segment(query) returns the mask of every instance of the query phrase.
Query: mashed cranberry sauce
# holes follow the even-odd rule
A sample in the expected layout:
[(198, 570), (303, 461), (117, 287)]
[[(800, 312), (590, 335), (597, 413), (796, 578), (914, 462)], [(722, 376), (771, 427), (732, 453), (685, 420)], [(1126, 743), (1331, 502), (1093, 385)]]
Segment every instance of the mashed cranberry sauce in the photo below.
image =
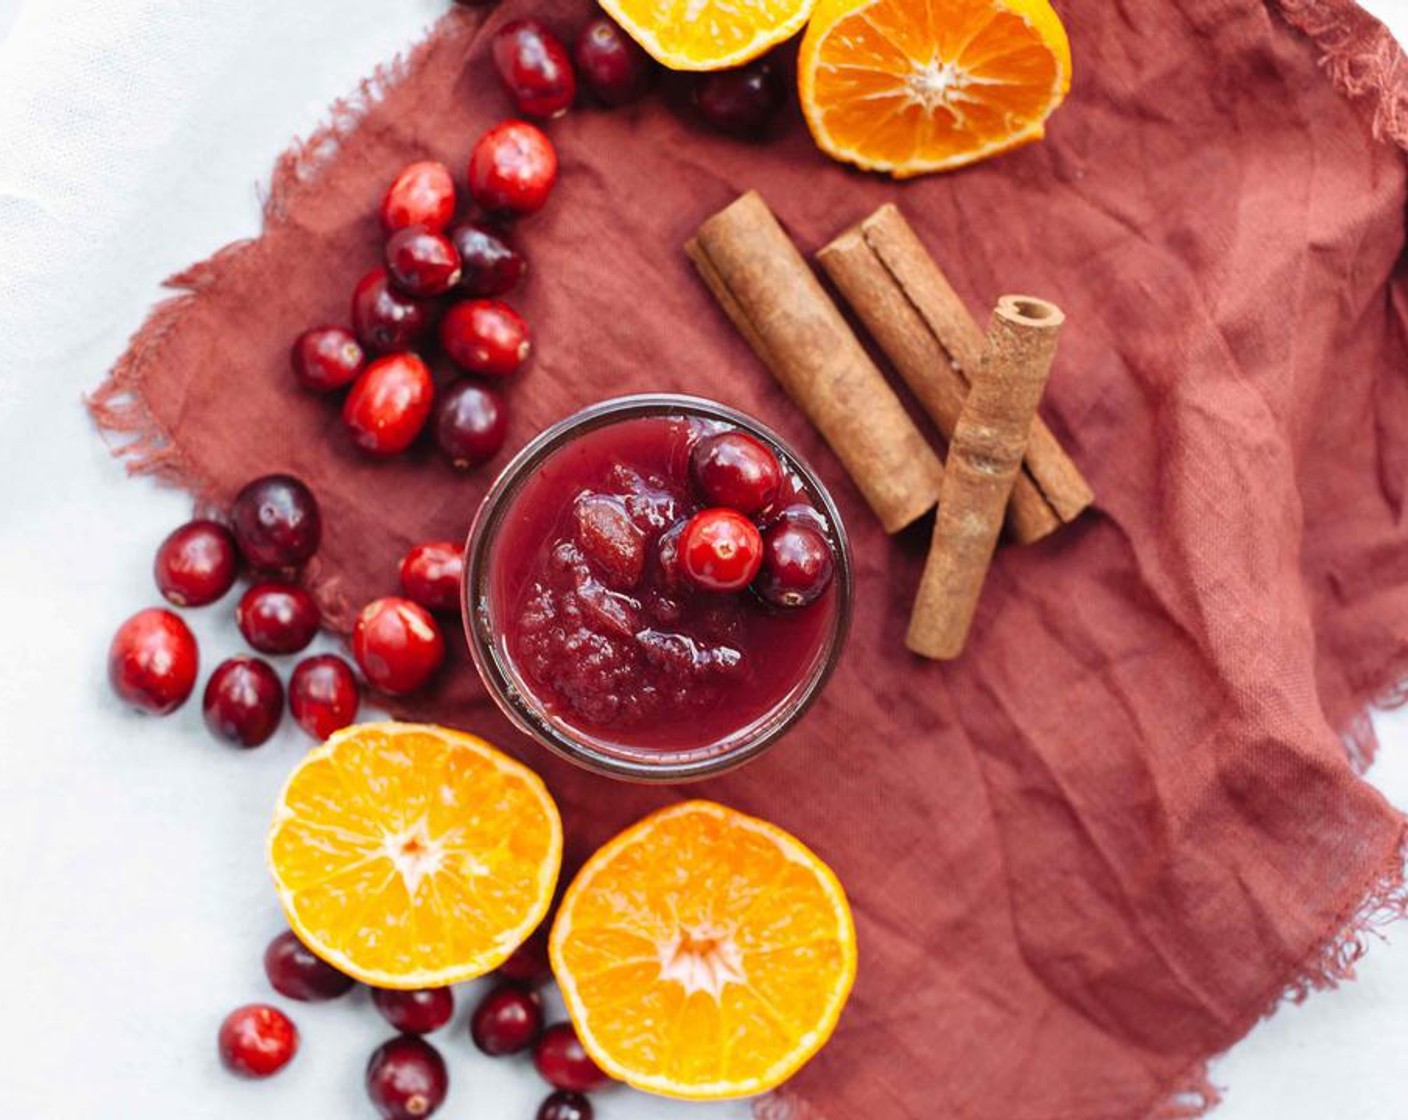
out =
[[(692, 417), (627, 419), (582, 433), (550, 456), (514, 497), (490, 558), (490, 604), (495, 626), (523, 684), (549, 716), (605, 748), (706, 752), (755, 724), (783, 703), (808, 679), (823, 651), (837, 608), (833, 585), (804, 606), (772, 606), (750, 588), (725, 593), (695, 586), (681, 569), (676, 545), (690, 517), (709, 506), (691, 476), (691, 452), (699, 440), (730, 429), (728, 425)], [(784, 459), (781, 492), (756, 519), (764, 533), (786, 522), (819, 530), (835, 547), (830, 527)]]

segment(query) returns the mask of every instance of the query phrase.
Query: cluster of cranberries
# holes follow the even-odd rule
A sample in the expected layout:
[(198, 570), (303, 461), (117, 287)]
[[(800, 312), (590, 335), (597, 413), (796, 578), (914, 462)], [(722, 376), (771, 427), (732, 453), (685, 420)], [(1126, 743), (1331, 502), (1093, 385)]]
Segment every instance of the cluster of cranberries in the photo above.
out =
[[(570, 1022), (546, 1025), (538, 987), (550, 974), (541, 937), (534, 936), (502, 965), (497, 984), (484, 995), (468, 1019), (468, 1032), (475, 1046), (486, 1055), (498, 1057), (529, 1053), (538, 1072), (554, 1091), (541, 1103), (536, 1120), (592, 1120), (592, 1105), (584, 1094), (605, 1084), (608, 1078), (586, 1054)], [(373, 989), (370, 1002), (398, 1034), (375, 1049), (366, 1068), (364, 1087), (383, 1120), (422, 1120), (436, 1112), (449, 1094), (449, 1071), (440, 1050), (423, 1037), (444, 1027), (454, 1017), (455, 995), (449, 987), (406, 991)], [(243, 1077), (258, 1078), (273, 1076), (293, 1059), (300, 1043), (298, 1030), (286, 1013), (266, 1003), (240, 1006), (226, 1017), (218, 1033), (218, 1050), (227, 1069)], [(286, 998), (304, 1003), (336, 999), (354, 988), (356, 982), (313, 954), (292, 932), (284, 932), (269, 944), (264, 955), (265, 972), (273, 989)]]

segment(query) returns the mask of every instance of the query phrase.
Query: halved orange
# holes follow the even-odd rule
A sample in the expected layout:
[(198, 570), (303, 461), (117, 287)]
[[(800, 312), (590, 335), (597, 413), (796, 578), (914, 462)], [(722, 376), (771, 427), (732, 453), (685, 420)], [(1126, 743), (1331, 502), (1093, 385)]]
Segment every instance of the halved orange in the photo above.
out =
[(856, 941), (851, 913), (840, 882), (826, 864), (783, 829), (711, 802), (691, 801), (657, 812), (625, 831), (590, 858), (566, 893), (550, 935), (551, 962), (583, 1046), (603, 1070), (639, 1089), (683, 1099), (724, 1099), (763, 1092), (778, 1085), (803, 1065), (833, 1033), (856, 973)]
[(479, 976), (497, 967), (540, 924), (550, 905), (561, 864), (562, 832), (558, 810), (537, 775), (474, 736), (430, 725), (379, 723), (349, 726), (309, 753), (289, 777), (280, 797), (268, 841), (267, 860), (292, 930), (319, 956), (351, 976), (377, 987), (407, 989), (439, 986)]
[(817, 0), (601, 0), (601, 5), (645, 50), (666, 67), (678, 70), (714, 70), (740, 65), (758, 56), (797, 33), (806, 22)]
[(832, 157), (900, 178), (958, 167), (1043, 137), (1045, 120), (1063, 100), (1071, 83), (1071, 55), (1065, 28), (1047, 0), (821, 0), (805, 34), (799, 58), (799, 93), (805, 117), (818, 145)]

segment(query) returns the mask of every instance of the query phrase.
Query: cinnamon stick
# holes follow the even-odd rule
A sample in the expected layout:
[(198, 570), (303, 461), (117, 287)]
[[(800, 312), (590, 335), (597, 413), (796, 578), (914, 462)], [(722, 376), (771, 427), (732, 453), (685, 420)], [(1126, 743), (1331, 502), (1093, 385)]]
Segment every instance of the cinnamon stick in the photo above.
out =
[[(901, 212), (892, 204), (887, 204), (819, 251), (816, 258), (888, 357), (942, 434), (950, 440), (972, 377), (981, 362), (984, 344), (982, 331)], [(1035, 542), (1076, 517), (1094, 500), (1091, 488), (1039, 416), (1034, 420), (1026, 454), (1006, 516), (1011, 535), (1021, 543)]]
[(761, 197), (752, 190), (703, 223), (685, 249), (713, 294), (760, 358), (833, 449), (888, 533), (898, 531), (934, 507), (943, 471), (942, 464)]
[(1055, 305), (1033, 297), (1008, 295), (1001, 297), (991, 319), (984, 356), (959, 414), (950, 445), (931, 546), (911, 618), (906, 644), (913, 652), (935, 659), (953, 659), (962, 651), (1003, 521), (1003, 515), (1022, 464), (1038, 402), (1048, 378), (1064, 313)]

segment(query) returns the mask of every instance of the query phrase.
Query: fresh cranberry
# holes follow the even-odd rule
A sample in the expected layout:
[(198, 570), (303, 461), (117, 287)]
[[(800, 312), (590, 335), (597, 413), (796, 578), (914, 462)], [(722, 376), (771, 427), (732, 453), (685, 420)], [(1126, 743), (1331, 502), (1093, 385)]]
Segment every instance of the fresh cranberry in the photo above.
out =
[(444, 1101), (448, 1092), (448, 1074), (445, 1063), (438, 1050), (418, 1035), (401, 1035), (382, 1044), (371, 1056), (365, 1075), (365, 1084), (369, 1097), (383, 1120), (422, 1120), (433, 1115)]
[(711, 591), (735, 591), (747, 586), (756, 576), (761, 565), (763, 548), (760, 533), (752, 521), (733, 509), (711, 508), (696, 514), (686, 525), (679, 542), (679, 558), (682, 571), (695, 585)]
[(495, 34), (492, 45), (492, 56), (496, 70), (516, 103), (519, 112), (529, 117), (548, 119), (564, 114), (575, 99), (576, 79), (566, 47), (552, 31), (537, 21), (521, 19), (507, 22)]
[(461, 367), (473, 373), (501, 377), (511, 375), (523, 366), (532, 351), (528, 324), (512, 307), (498, 300), (471, 300), (456, 304), (449, 309), (441, 322), (440, 339), (446, 354)]
[(813, 526), (796, 522), (782, 521), (766, 532), (763, 538), (763, 560), (761, 570), (755, 582), (755, 589), (764, 600), (776, 606), (789, 608), (808, 605), (820, 597), (829, 585), (834, 575), (834, 556), (830, 545), (821, 531)]
[(399, 291), (392, 283), (388, 271), (381, 266), (365, 275), (354, 290), (351, 307), (352, 322), (357, 336), (370, 350), (383, 353), (407, 349), (422, 338), (432, 326), (432, 313), (429, 305)]
[(585, 85), (600, 101), (609, 106), (619, 106), (638, 99), (648, 92), (656, 79), (658, 68), (651, 56), (612, 20), (600, 14), (585, 24), (574, 43), (574, 56), (577, 68)]
[(410, 164), (399, 173), (384, 197), (380, 210), (382, 226), (387, 233), (414, 226), (421, 226), (435, 232), (443, 231), (453, 218), (456, 204), (455, 190), (450, 170), (437, 161), (421, 161)]
[(212, 733), (232, 743), (248, 748), (260, 746), (273, 735), (281, 719), (284, 701), (283, 687), (277, 674), (267, 662), (257, 658), (239, 656), (230, 658), (216, 667), (207, 684), (203, 699), (204, 720)]
[(235, 538), (245, 559), (256, 568), (279, 569), (300, 565), (316, 552), (321, 540), (321, 515), (317, 501), (306, 485), (291, 475), (276, 474), (262, 477), (246, 485), (235, 498), (231, 508), (231, 519)]
[(762, 133), (785, 101), (785, 91), (781, 73), (769, 59), (755, 60), (739, 68), (711, 72), (698, 78), (693, 93), (695, 108), (705, 121), (718, 130), (738, 136), (756, 136)]
[(347, 993), (355, 984), (354, 980), (312, 953), (292, 931), (286, 931), (269, 942), (264, 955), (264, 966), (267, 978), (274, 989), (287, 998), (305, 1002), (319, 1002), (334, 999)]
[(300, 585), (274, 580), (258, 582), (247, 589), (236, 607), (236, 620), (241, 633), (253, 649), (270, 654), (287, 654), (301, 651), (312, 641), (321, 623), (321, 614), (311, 594)]
[(387, 356), (371, 364), (358, 379), (344, 401), (343, 419), (355, 443), (364, 451), (379, 456), (397, 455), (411, 446), (424, 428), (432, 410), (434, 390), (431, 374), (424, 362), (413, 353), (405, 352)]
[(252, 1004), (235, 1009), (224, 1020), (218, 1033), (218, 1045), (221, 1058), (227, 1069), (240, 1076), (251, 1078), (267, 1078), (277, 1073), (292, 1060), (298, 1050), (299, 1036), (296, 1026), (282, 1011), (270, 1005)]
[(414, 546), (402, 559), (399, 566), (399, 577), (402, 589), (407, 597), (429, 611), (454, 611), (458, 609), (463, 568), (463, 545), (452, 541), (436, 541)]
[(605, 1083), (609, 1078), (587, 1054), (570, 1022), (562, 1022), (547, 1028), (540, 1037), (534, 1050), (533, 1059), (539, 1073), (553, 1088), (577, 1092), (587, 1092)]
[(120, 698), (137, 708), (159, 715), (166, 715), (180, 707), (193, 691), (198, 671), (198, 647), (194, 636), (184, 621), (175, 613), (163, 608), (149, 608), (135, 614), (120, 626), (110, 645), (108, 667), (110, 684)]
[(303, 387), (316, 392), (333, 392), (351, 383), (362, 370), (366, 354), (351, 331), (335, 326), (322, 326), (305, 331), (294, 342), (291, 353), (291, 363), (296, 378)]
[(512, 954), (498, 967), (498, 974), (507, 979), (529, 984), (537, 984), (547, 979), (552, 974), (548, 954), (546, 929), (540, 928), (515, 949)]
[(371, 994), (373, 1003), (384, 1019), (397, 1030), (409, 1034), (425, 1034), (437, 1030), (450, 1021), (454, 1012), (454, 994), (448, 986), (427, 989), (407, 990), (373, 989)]
[(558, 1090), (549, 1095), (541, 1104), (536, 1115), (536, 1120), (593, 1120), (593, 1109), (589, 1099), (581, 1093), (563, 1090)]
[(513, 984), (504, 984), (490, 991), (477, 1006), (470, 1020), (470, 1032), (475, 1045), (484, 1053), (491, 1056), (500, 1056), (522, 1052), (532, 1046), (542, 1031), (543, 1013), (541, 1001), (536, 993)]
[(460, 289), (470, 296), (483, 298), (505, 294), (516, 286), (526, 272), (526, 261), (506, 232), (485, 222), (464, 222), (453, 228), (449, 235), (461, 257)]
[(363, 673), (371, 684), (385, 692), (398, 695), (415, 691), (430, 678), (443, 661), (445, 650), (443, 639), (434, 618), (420, 606), (404, 598), (388, 597), (369, 603), (360, 613), (354, 626), (352, 645), (354, 656)]
[(506, 121), (492, 128), (477, 142), (471, 155), (468, 172), (470, 191), (475, 201), (487, 211), (523, 215), (534, 213), (545, 205), (557, 178), (558, 160), (554, 147), (540, 129), (524, 121)]
[(177, 606), (196, 607), (207, 605), (223, 597), (233, 585), (239, 570), (239, 556), (234, 536), (227, 527), (211, 520), (197, 519), (180, 526), (165, 539), (158, 549), (154, 564), (155, 581), (163, 596)]
[(355, 720), (360, 700), (360, 689), (351, 667), (339, 656), (328, 654), (302, 659), (294, 668), (289, 681), (289, 697), (290, 709), (295, 720), (304, 731), (317, 740), (325, 740), (336, 731), (348, 726)]
[(470, 380), (460, 380), (442, 395), (438, 409), (435, 430), (437, 444), (455, 467), (466, 470), (491, 460), (503, 446), (507, 433), (507, 410), (501, 395), (494, 390)]
[(699, 489), (711, 504), (731, 508), (751, 517), (757, 515), (776, 499), (781, 486), (782, 471), (776, 455), (758, 440), (743, 432), (725, 431), (702, 439), (694, 448), (691, 459), (693, 474)]
[(391, 279), (398, 289), (412, 297), (429, 298), (444, 294), (457, 284), (461, 277), (461, 263), (457, 248), (445, 234), (432, 232), (422, 227), (410, 227), (397, 231), (388, 239), (385, 249), (386, 266)]

